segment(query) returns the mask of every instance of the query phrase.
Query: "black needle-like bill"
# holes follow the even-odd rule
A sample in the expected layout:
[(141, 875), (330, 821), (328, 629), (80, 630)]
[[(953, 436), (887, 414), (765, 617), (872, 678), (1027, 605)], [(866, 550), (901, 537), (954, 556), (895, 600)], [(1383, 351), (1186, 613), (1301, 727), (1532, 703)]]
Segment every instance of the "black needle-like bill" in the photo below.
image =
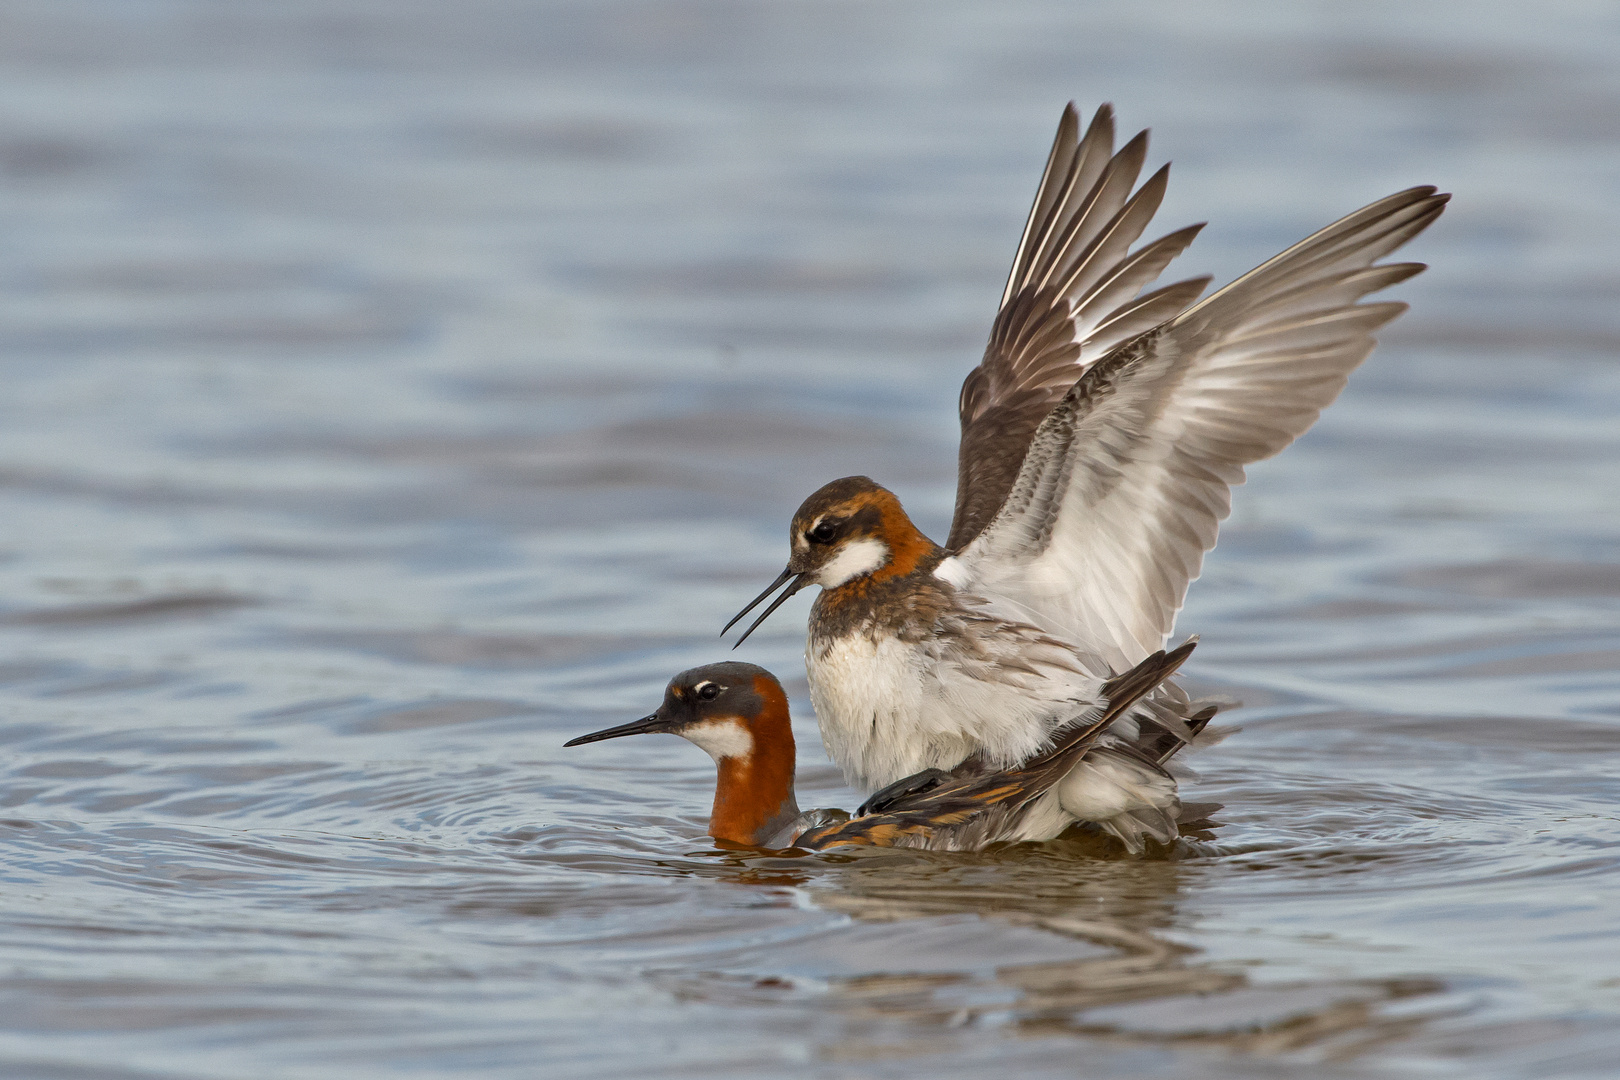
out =
[(669, 730), (668, 725), (656, 713), (636, 721), (577, 737), (565, 743), (564, 748), (613, 738), (646, 733), (657, 733)]
[(786, 588), (745, 631), (734, 645), (734, 650), (767, 618), (787, 599), (810, 583), (810, 575), (806, 573), (795, 574), (790, 566), (764, 590), (727, 623), (721, 632), (722, 636), (733, 626), (775, 591), (786, 583)]

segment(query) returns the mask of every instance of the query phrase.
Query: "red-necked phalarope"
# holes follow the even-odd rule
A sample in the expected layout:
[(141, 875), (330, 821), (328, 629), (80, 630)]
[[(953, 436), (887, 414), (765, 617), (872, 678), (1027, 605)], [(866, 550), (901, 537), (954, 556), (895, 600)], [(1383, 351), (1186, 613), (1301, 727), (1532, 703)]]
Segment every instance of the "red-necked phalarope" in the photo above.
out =
[(717, 763), (717, 783), (708, 834), (720, 841), (754, 847), (823, 849), (848, 845), (903, 847), (948, 851), (975, 851), (995, 842), (1026, 839), (1026, 818), (1035, 813), (1053, 785), (1063, 780), (1116, 719), (1178, 668), (1195, 646), (1190, 641), (1171, 653), (1157, 652), (1130, 671), (1103, 683), (1096, 704), (1057, 728), (1048, 747), (1012, 769), (998, 770), (974, 762), (905, 778), (862, 806), (854, 817), (834, 809), (800, 813), (794, 790), (795, 752), (787, 699), (777, 679), (762, 667), (738, 662), (715, 663), (681, 673), (668, 684), (661, 708), (644, 719), (572, 739), (566, 747), (634, 734), (671, 732), (705, 749)]
[[(984, 358), (962, 386), (957, 506), (946, 544), (937, 546), (912, 524), (894, 495), (864, 476), (835, 480), (809, 497), (791, 520), (791, 560), (782, 575), (726, 628), (785, 585), (744, 637), (789, 595), (813, 583), (823, 588), (812, 610), (806, 658), (812, 697), (827, 750), (853, 785), (870, 790), (927, 769), (951, 770), (969, 760), (1000, 770), (1031, 759), (1078, 710), (1099, 703), (1103, 682), (1162, 648), (1248, 464), (1279, 452), (1308, 428), (1374, 346), (1373, 332), (1406, 309), (1403, 303), (1357, 301), (1425, 269), (1419, 263), (1375, 263), (1433, 223), (1450, 196), (1418, 186), (1373, 203), (1307, 238), (1197, 304), (1208, 278), (1184, 281), (1138, 296), (1202, 226), (1183, 229), (1130, 252), (1163, 197), (1165, 168), (1131, 194), (1146, 152), (1145, 131), (1114, 155), (1112, 110), (1104, 105), (1082, 138), (1072, 104), (1065, 113), (1009, 276)], [(1022, 821), (1025, 839), (1053, 837), (1076, 819), (1096, 822), (1138, 851), (1144, 836), (1173, 840), (1179, 811), (1175, 782), (1141, 750), (1165, 737), (1191, 738), (1189, 722), (1209, 711), (1169, 682), (1143, 698)]]

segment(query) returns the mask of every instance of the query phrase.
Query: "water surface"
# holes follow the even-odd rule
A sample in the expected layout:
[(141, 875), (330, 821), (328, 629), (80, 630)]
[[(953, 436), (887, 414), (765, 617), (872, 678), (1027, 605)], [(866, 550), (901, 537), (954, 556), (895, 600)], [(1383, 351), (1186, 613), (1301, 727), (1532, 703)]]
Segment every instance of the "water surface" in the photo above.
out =
[[(1273, 5), (873, 4), (309, 2), (254, 5), (65, 1), (0, 9), (0, 366), (0, 1071), (9, 1077), (734, 1076), (1610, 1077), (1620, 1071), (1620, 551), (1620, 76), (1620, 25), (1603, 5)], [(1090, 838), (986, 854), (775, 857), (716, 851), (702, 835), (712, 766), (672, 738), (561, 750), (568, 737), (645, 714), (675, 670), (725, 656), (718, 627), (781, 568), (790, 511), (825, 479), (862, 471), (895, 488), (928, 532), (943, 535), (953, 496), (956, 388), (978, 354), (1059, 109), (1069, 97), (1155, 131), (1151, 164), (1176, 159), (1161, 229), (1212, 222), (1178, 268), (1228, 279), (1342, 213), (1411, 183), (1440, 183), (1458, 199), (1411, 253), (1434, 267), (1398, 292), (1414, 305), (1308, 438), (1253, 473), (1178, 627), (1203, 636), (1189, 682), (1245, 702), (1221, 718), (1242, 731), (1197, 756), (1189, 798), (1225, 803), (1216, 824), (1162, 857), (1135, 861)], [(805, 597), (776, 615), (739, 654), (781, 673), (795, 699), (805, 804), (854, 804), (819, 748), (801, 674)]]

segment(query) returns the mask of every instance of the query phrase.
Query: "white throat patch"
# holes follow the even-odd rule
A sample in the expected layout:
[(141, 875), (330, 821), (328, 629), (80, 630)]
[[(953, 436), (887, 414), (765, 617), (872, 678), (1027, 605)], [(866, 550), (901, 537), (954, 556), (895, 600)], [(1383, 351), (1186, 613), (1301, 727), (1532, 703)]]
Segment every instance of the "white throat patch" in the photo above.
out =
[(873, 538), (864, 538), (845, 545), (835, 556), (819, 570), (816, 582), (826, 589), (833, 589), (860, 575), (871, 573), (881, 567), (889, 560), (890, 551), (883, 541)]
[(753, 751), (753, 737), (740, 720), (733, 718), (706, 720), (701, 723), (687, 726), (675, 733), (705, 750), (717, 763), (722, 759), (729, 757), (748, 757)]

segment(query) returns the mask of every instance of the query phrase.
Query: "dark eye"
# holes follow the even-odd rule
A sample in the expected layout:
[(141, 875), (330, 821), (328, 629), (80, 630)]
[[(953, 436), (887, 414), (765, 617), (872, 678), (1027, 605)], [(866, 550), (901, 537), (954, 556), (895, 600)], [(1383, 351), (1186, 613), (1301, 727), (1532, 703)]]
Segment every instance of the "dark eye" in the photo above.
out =
[(834, 539), (837, 533), (837, 526), (832, 522), (824, 520), (813, 527), (807, 534), (808, 538), (817, 543), (827, 543)]
[(711, 682), (707, 682), (698, 687), (696, 691), (698, 697), (703, 700), (708, 701), (713, 700), (718, 697), (722, 690), (720, 686)]

